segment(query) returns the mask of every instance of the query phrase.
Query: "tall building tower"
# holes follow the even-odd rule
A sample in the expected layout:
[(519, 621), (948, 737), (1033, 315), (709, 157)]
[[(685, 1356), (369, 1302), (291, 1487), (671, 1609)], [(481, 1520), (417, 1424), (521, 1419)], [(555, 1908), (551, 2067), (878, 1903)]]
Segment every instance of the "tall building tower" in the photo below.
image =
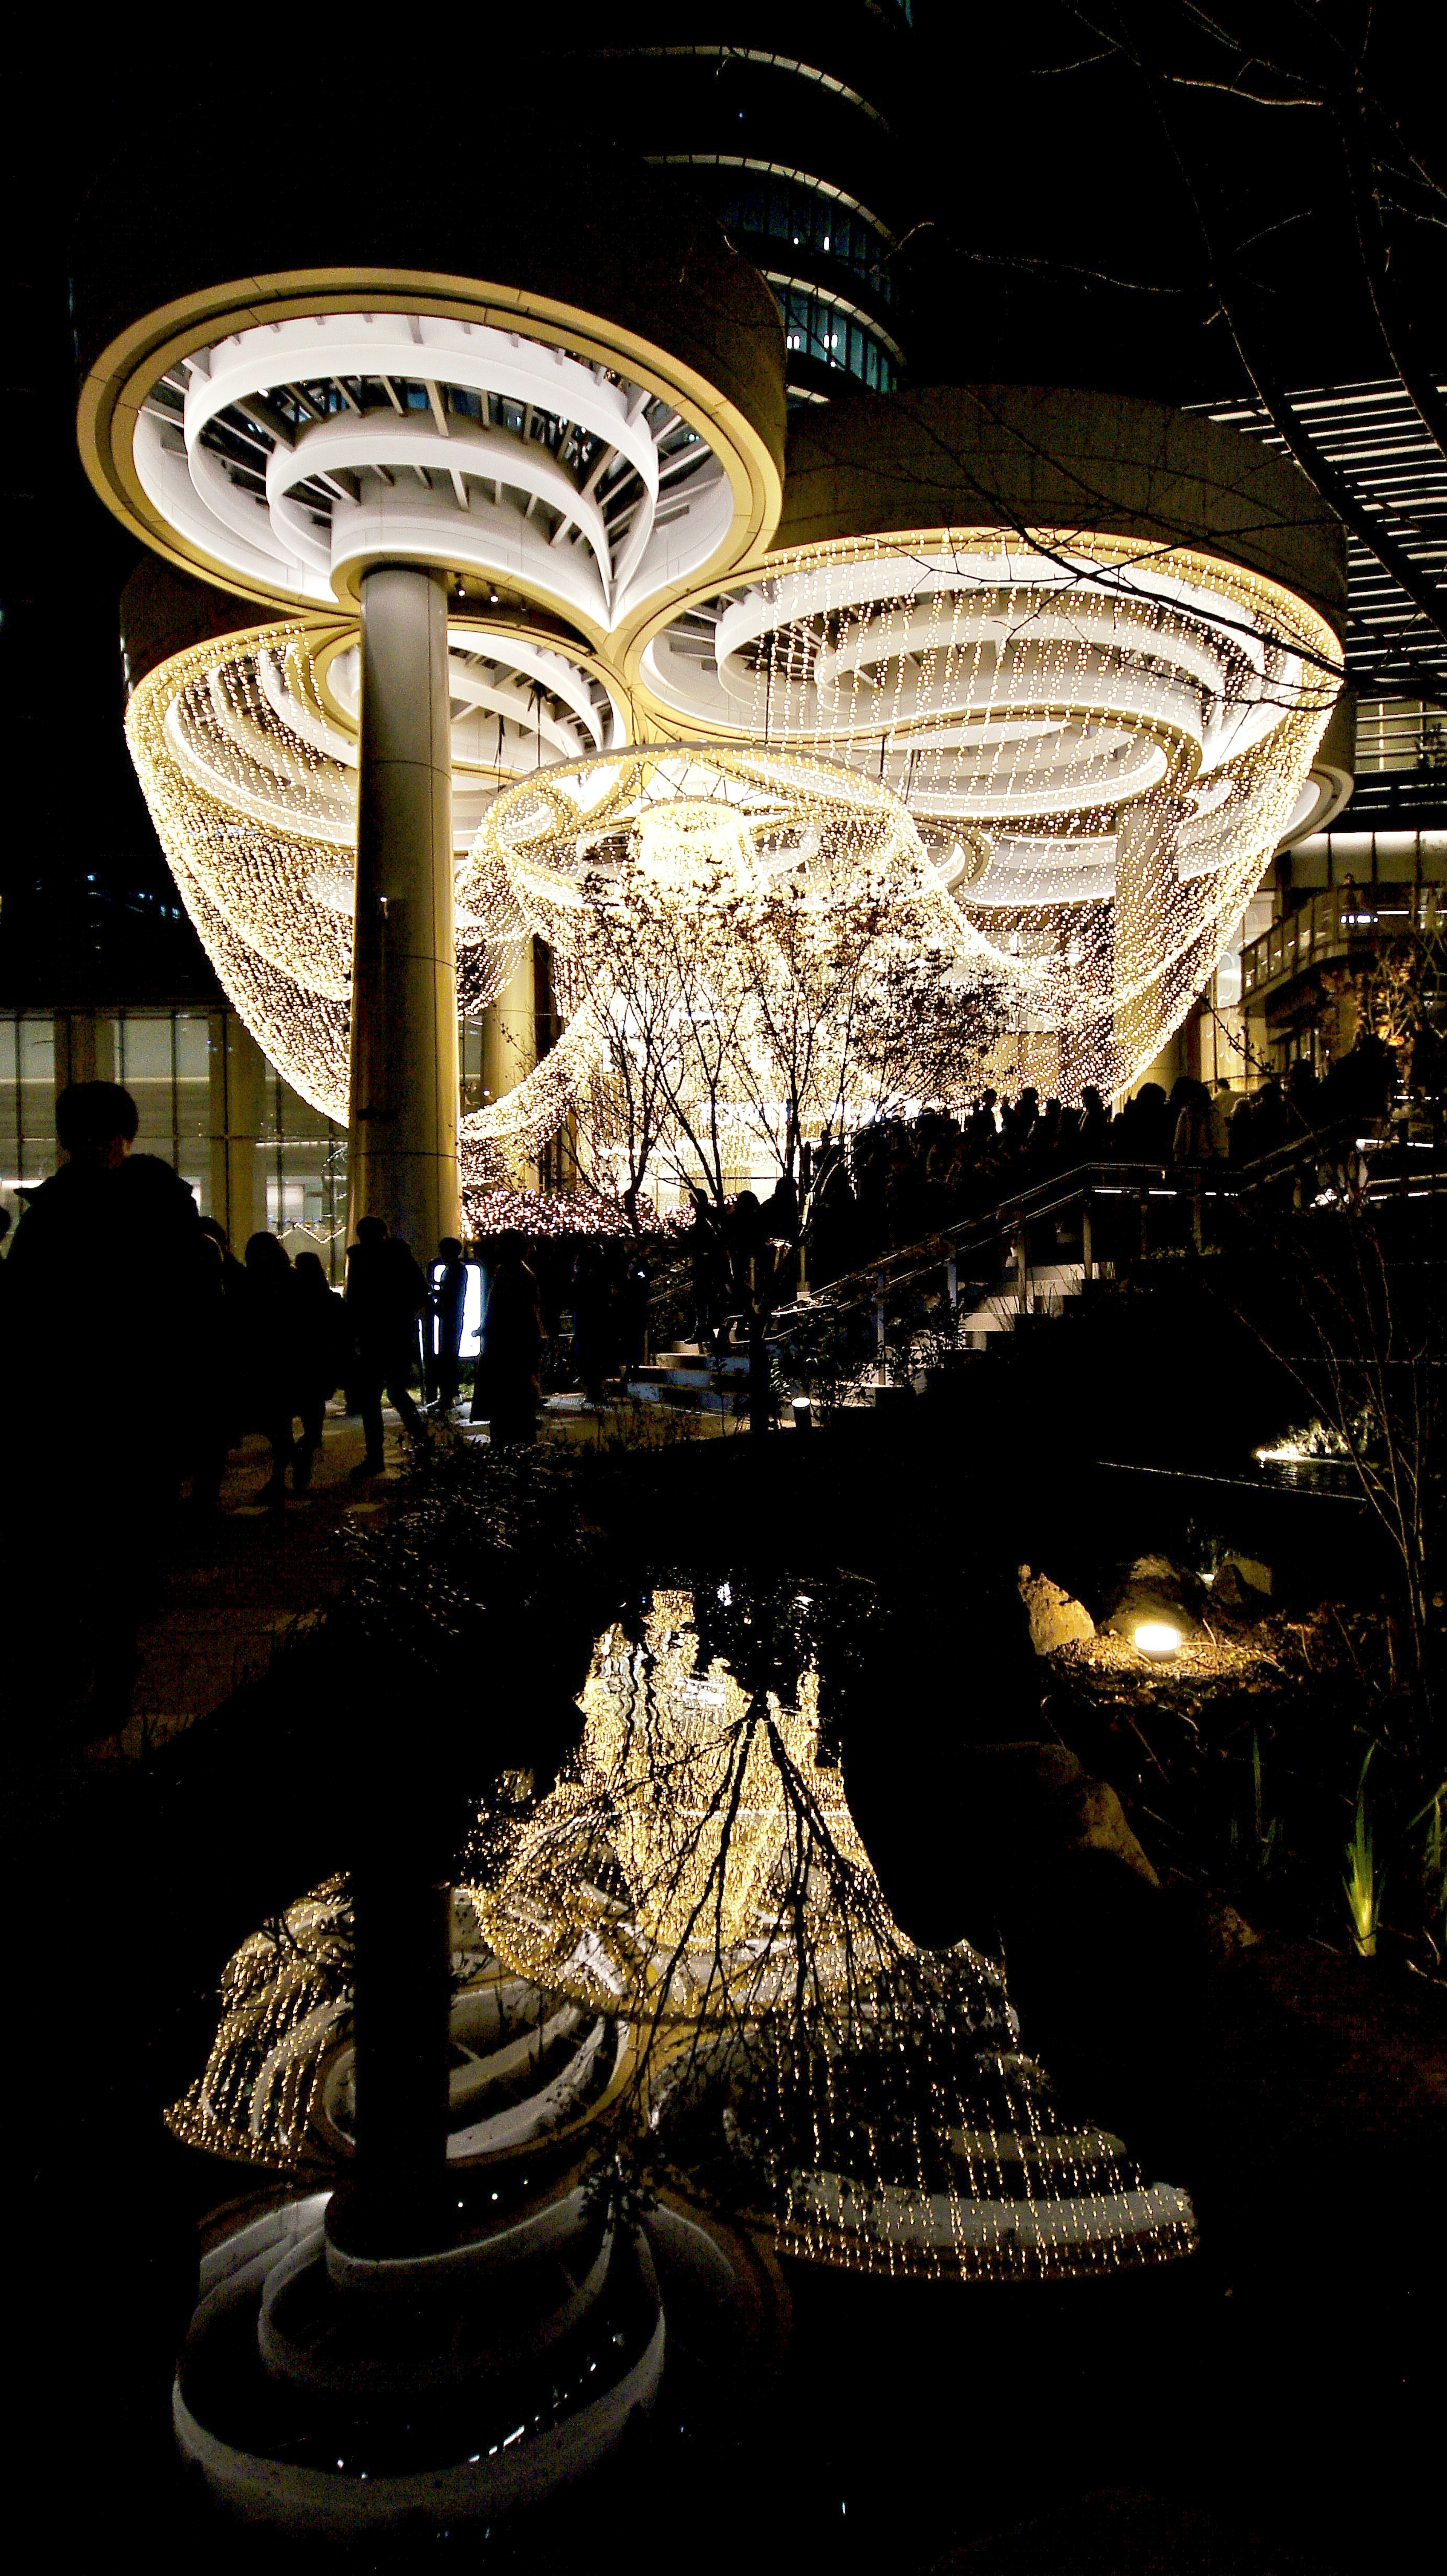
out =
[(907, 326), (897, 252), (913, 216), (901, 144), (910, 60), (912, 0), (842, 0), (839, 6), (721, 6), (718, 0), (683, 40), (676, 12), (650, 7), (637, 12), (629, 44), (575, 41), (599, 101), (600, 122), (613, 141), (686, 182), (765, 275), (784, 317), (790, 402), (817, 402), (859, 386), (891, 392), (907, 364)]

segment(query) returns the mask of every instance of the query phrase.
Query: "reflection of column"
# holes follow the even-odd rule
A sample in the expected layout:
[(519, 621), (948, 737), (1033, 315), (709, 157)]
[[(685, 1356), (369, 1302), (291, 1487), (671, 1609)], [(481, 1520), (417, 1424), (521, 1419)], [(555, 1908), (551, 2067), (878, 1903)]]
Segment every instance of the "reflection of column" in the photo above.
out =
[(372, 2254), (406, 2252), (447, 2241), (454, 2215), (447, 2202), (451, 1932), (451, 1889), (436, 1874), (406, 1803), (392, 1799), (352, 1855), (357, 2182), (347, 2217)]
[[(537, 1017), (534, 943), (529, 939), (518, 945), (507, 982), (483, 1015), (481, 1080), (488, 1100), (497, 1100), (513, 1089), (533, 1069), (537, 1054)], [(511, 1175), (516, 1186), (533, 1186), (536, 1176), (536, 1166), (519, 1164)]]
[(1135, 1083), (1156, 1051), (1160, 1038), (1158, 990), (1155, 971), (1161, 962), (1178, 889), (1175, 855), (1176, 834), (1184, 810), (1177, 799), (1157, 792), (1123, 807), (1117, 824), (1113, 921), (1114, 1042), (1115, 1068), (1112, 1089)]
[(208, 1060), (211, 1154), (210, 1196), (212, 1212), (224, 1226), (238, 1258), (250, 1236), (266, 1226), (265, 1174), (259, 1150), (266, 1066), (262, 1052), (238, 1016), (229, 1010), (211, 1016)]
[(350, 1191), (353, 1228), (362, 1215), (377, 1214), (424, 1259), (459, 1223), (457, 1132), (459, 1098), (445, 584), (442, 575), (420, 568), (384, 564), (362, 577), (361, 722), (351, 1053)]

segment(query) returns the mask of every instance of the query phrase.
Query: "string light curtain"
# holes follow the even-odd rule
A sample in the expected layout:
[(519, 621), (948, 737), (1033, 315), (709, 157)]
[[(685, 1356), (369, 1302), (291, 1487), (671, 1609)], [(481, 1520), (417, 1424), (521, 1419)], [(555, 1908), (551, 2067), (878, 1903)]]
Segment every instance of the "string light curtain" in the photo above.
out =
[[(346, 1124), (355, 854), (355, 745), (323, 719), (307, 629), (287, 624), (230, 636), (186, 649), (146, 677), (131, 694), (126, 734), (143, 792), (183, 900), (226, 992), (262, 1049), (296, 1091), (324, 1115)], [(490, 909), (498, 940), (460, 904), (456, 923), (459, 1008), (477, 1016), (503, 987), (523, 924)]]
[(772, 558), (767, 579), (687, 612), (651, 646), (644, 668), (659, 713), (682, 723), (718, 725), (779, 749), (829, 753), (897, 790), (979, 942), (978, 958), (1010, 985), (1013, 1025), (998, 1070), (1074, 1097), (1088, 1081), (1115, 1095), (1140, 1076), (1202, 989), (1294, 811), (1341, 686), (1341, 651), (1327, 622), (1285, 586), (1188, 548), (1167, 550), (1082, 531), (970, 529), (851, 539)]
[[(554, 949), (562, 1039), (506, 1096), (462, 1120), (463, 1180), (474, 1192), (511, 1181), (573, 1119), (583, 1156), (604, 1187), (629, 1185), (638, 1067), (670, 1008), (679, 1045), (657, 1155), (699, 1169), (681, 1056), (696, 1055), (712, 1135), (732, 1121), (731, 1169), (777, 1162), (788, 1121), (853, 1121), (918, 1097), (951, 1098), (948, 1050), (890, 1084), (869, 1068), (860, 1015), (829, 1009), (819, 966), (846, 915), (880, 917), (861, 985), (878, 1006), (913, 960), (914, 988), (892, 1016), (948, 1021), (947, 998), (971, 991), (998, 1022), (987, 1067), (957, 1010), (954, 1090), (989, 1073), (1074, 1098), (1088, 1082), (1115, 1096), (1140, 1076), (1200, 993), (1294, 810), (1339, 689), (1340, 656), (1327, 622), (1284, 586), (1202, 554), (1070, 531), (972, 530), (849, 540), (775, 559), (768, 578), (713, 604), (711, 675), (677, 651), (692, 609), (651, 647), (645, 673), (660, 711), (706, 724), (713, 738), (547, 760), (567, 737), (533, 710), (535, 773), (519, 775), (519, 724), (468, 784), (479, 827), (457, 870), (459, 995), (471, 1016), (501, 991), (521, 939), (535, 932)], [(270, 1059), (313, 1107), (346, 1121), (356, 745), (328, 713), (301, 624), (269, 627), (189, 648), (140, 682), (126, 717), (132, 756), (180, 891), (226, 990)], [(806, 1062), (780, 1032), (808, 1000), (820, 1029)], [(705, 1075), (706, 1029), (730, 1032), (730, 1063)]]
[(617, 1192), (640, 1183), (650, 1147), (654, 1172), (709, 1177), (788, 1162), (789, 1138), (966, 1087), (980, 1072), (978, 994), (1003, 980), (892, 789), (822, 754), (740, 747), (653, 745), (551, 767), (499, 796), (485, 815), (459, 894), (470, 915), (500, 940), (519, 915), (550, 946), (565, 1025), (561, 1043), (508, 1099), (463, 1121), (465, 1169), (524, 1137), (527, 1151), (572, 1116), (586, 1156)]

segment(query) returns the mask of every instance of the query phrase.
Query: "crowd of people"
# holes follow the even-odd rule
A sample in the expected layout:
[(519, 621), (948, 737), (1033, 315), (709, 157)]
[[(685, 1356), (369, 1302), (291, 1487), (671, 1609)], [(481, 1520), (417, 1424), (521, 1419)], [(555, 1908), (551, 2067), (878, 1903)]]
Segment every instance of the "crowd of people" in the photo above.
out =
[(962, 1120), (939, 1108), (912, 1117), (880, 1120), (856, 1133), (846, 1149), (825, 1134), (804, 1166), (804, 1186), (813, 1192), (809, 1273), (819, 1280), (849, 1271), (881, 1253), (991, 1214), (1002, 1202), (1087, 1165), (1116, 1163), (1182, 1168), (1254, 1164), (1290, 1145), (1349, 1123), (1371, 1123), (1388, 1115), (1397, 1079), (1393, 1050), (1366, 1034), (1321, 1077), (1305, 1058), (1249, 1091), (1182, 1075), (1170, 1089), (1148, 1081), (1113, 1111), (1096, 1088), (1085, 1087), (1078, 1107), (1041, 1097), (1031, 1085), (1009, 1100), (987, 1087)]
[[(0, 1304), (21, 1433), (36, 1454), (62, 1458), (78, 1439), (129, 1456), (131, 1483), (145, 1496), (187, 1486), (198, 1505), (215, 1508), (228, 1456), (246, 1432), (264, 1436), (268, 1465), (262, 1498), (274, 1504), (309, 1487), (328, 1401), (340, 1392), (363, 1428), (362, 1478), (383, 1467), (383, 1405), (390, 1402), (410, 1438), (422, 1436), (422, 1411), (412, 1386), (420, 1363), (422, 1404), (445, 1416), (458, 1404), (468, 1267), (458, 1239), (441, 1242), (426, 1278), (411, 1249), (374, 1216), (360, 1219), (339, 1296), (314, 1251), (291, 1256), (273, 1233), (256, 1232), (238, 1257), (170, 1165), (134, 1151), (136, 1104), (120, 1084), (73, 1084), (56, 1104), (63, 1166), (33, 1194), (0, 1273)], [(775, 1303), (797, 1283), (800, 1220), (807, 1220), (807, 1275), (818, 1285), (894, 1249), (989, 1214), (1004, 1200), (1087, 1164), (1251, 1164), (1310, 1134), (1385, 1116), (1394, 1097), (1395, 1059), (1381, 1040), (1365, 1035), (1320, 1078), (1305, 1060), (1247, 1092), (1182, 1076), (1170, 1093), (1149, 1081), (1113, 1112), (1094, 1088), (1073, 1107), (1026, 1087), (1012, 1100), (986, 1088), (962, 1119), (939, 1109), (873, 1123), (846, 1140), (826, 1130), (763, 1200), (748, 1190), (722, 1208), (697, 1192), (682, 1250), (697, 1333), (706, 1340), (737, 1309)], [(487, 1288), (470, 1411), (503, 1443), (534, 1437), (545, 1338), (538, 1279), (521, 1235), (488, 1238)], [(652, 1269), (638, 1241), (583, 1239), (571, 1261), (571, 1354), (576, 1381), (593, 1402), (646, 1356)]]
[[(132, 1149), (139, 1124), (135, 1101), (121, 1084), (96, 1081), (69, 1086), (56, 1102), (62, 1165), (30, 1197), (0, 1273), (0, 1322), (22, 1446), (33, 1459), (87, 1459), (87, 1473), (67, 1479), (76, 1495), (90, 1488), (95, 1461), (123, 1458), (126, 1482), (142, 1509), (186, 1487), (196, 1505), (215, 1508), (229, 1454), (248, 1432), (263, 1435), (269, 1467), (261, 1498), (272, 1503), (308, 1490), (329, 1400), (340, 1392), (363, 1426), (364, 1454), (354, 1474), (372, 1476), (384, 1467), (383, 1402), (391, 1403), (411, 1438), (423, 1435), (413, 1379), (421, 1362), (425, 1400), (447, 1414), (458, 1401), (466, 1269), (458, 1240), (440, 1244), (430, 1285), (412, 1252), (378, 1216), (363, 1216), (347, 1254), (345, 1293), (333, 1289), (316, 1251), (289, 1252), (273, 1232), (254, 1232), (237, 1257), (219, 1220), (199, 1213), (193, 1192), (167, 1162)], [(535, 1408), (542, 1333), (535, 1284), (518, 1237), (500, 1237), (492, 1248), (491, 1292), (473, 1414), (486, 1420), (496, 1399), (495, 1437), (528, 1437)]]

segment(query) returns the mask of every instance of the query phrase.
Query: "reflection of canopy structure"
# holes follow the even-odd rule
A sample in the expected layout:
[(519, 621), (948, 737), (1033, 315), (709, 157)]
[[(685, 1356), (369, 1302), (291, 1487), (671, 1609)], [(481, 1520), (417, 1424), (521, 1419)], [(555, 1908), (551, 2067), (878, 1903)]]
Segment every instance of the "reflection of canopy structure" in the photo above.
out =
[[(251, 1934), (227, 1963), (221, 1982), (221, 2015), (204, 2070), (166, 2117), (177, 2136), (209, 2153), (282, 2171), (307, 2162), (333, 2165), (355, 2146), (355, 2052), (351, 2036), (353, 1955), (351, 1898), (347, 1880), (338, 1876), (296, 1902), (269, 1928)], [(565, 2135), (588, 2119), (615, 2081), (623, 2037), (611, 2020), (589, 2013), (511, 1973), (483, 1944), (466, 1901), (453, 1908), (448, 2160), (460, 2166), (513, 2153), (537, 2139)]]
[(651, 2126), (697, 2186), (746, 2199), (793, 2252), (872, 2269), (1023, 2275), (1109, 2268), (1186, 2251), (1194, 2226), (1183, 2194), (1133, 2177), (1113, 2140), (1054, 2118), (1040, 2070), (1019, 2051), (999, 1972), (966, 1948), (924, 1955), (897, 1931), (848, 1812), (839, 1773), (819, 1759), (816, 1673), (806, 1663), (794, 1691), (746, 1687), (707, 1643), (707, 1596), (657, 1590), (637, 1630), (617, 1626), (600, 1639), (584, 1696), (585, 1738), (569, 1777), (500, 1841), (473, 1900), (497, 1950), (543, 1986), (639, 2025)]

